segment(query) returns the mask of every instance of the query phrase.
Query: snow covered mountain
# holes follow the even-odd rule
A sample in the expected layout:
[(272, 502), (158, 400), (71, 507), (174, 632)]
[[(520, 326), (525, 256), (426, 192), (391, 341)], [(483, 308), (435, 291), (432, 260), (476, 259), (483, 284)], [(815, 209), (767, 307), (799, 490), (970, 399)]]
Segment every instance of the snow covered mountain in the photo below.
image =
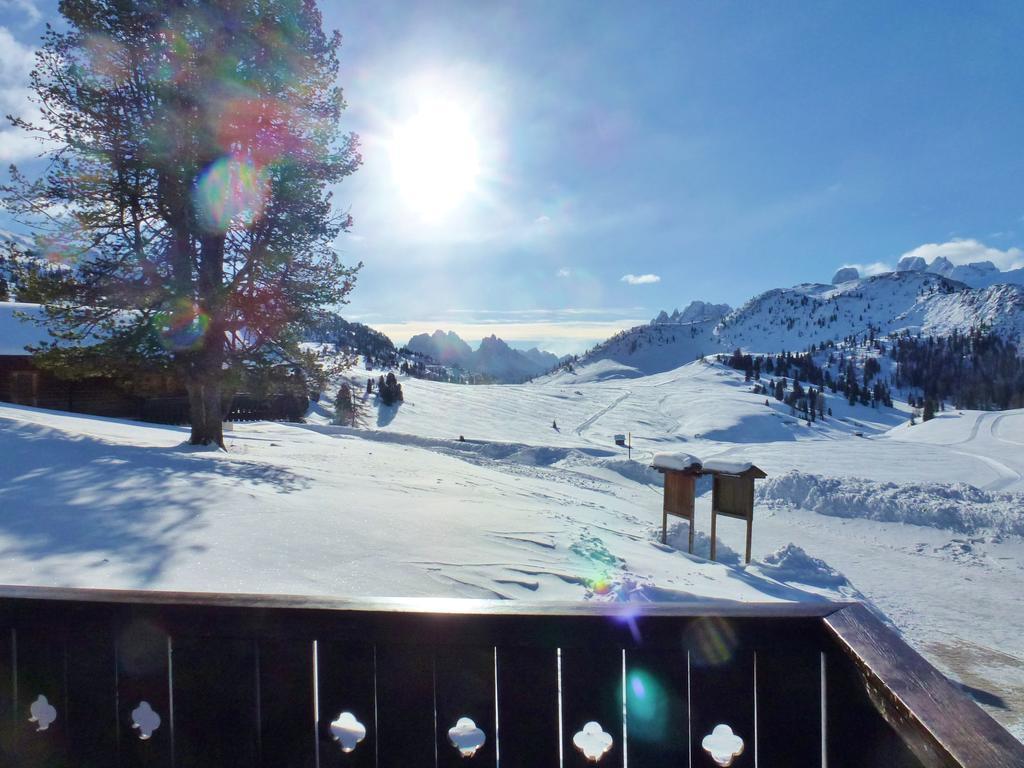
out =
[(719, 319), (729, 313), (732, 309), (727, 303), (717, 304), (708, 303), (698, 300), (694, 300), (681, 312), (676, 308), (670, 316), (666, 311), (662, 310), (656, 318), (652, 319), (651, 324), (680, 324)]
[(471, 347), (456, 334), (452, 331), (446, 332), (436, 329), (433, 334), (424, 333), (413, 336), (409, 341), (406, 346), (410, 351), (425, 355), (444, 365), (450, 365), (468, 369), (473, 353)]
[(877, 336), (905, 331), (916, 334), (946, 336), (955, 331), (966, 333), (973, 328), (987, 327), (1005, 338), (1020, 338), (1024, 330), (1024, 286), (998, 285), (976, 289), (933, 273), (915, 270), (888, 273), (834, 285), (810, 284), (769, 291), (754, 298), (724, 318), (712, 333), (720, 348), (768, 352), (803, 350), (812, 344), (854, 335), (863, 336), (873, 330)]
[[(701, 356), (733, 351), (736, 347), (756, 354), (806, 350), (811, 344), (842, 340), (848, 336), (887, 335), (905, 331), (914, 334), (945, 336), (982, 327), (1019, 342), (1024, 336), (1024, 286), (1001, 283), (977, 289), (935, 273), (914, 268), (870, 277), (839, 280), (838, 284), (805, 284), (763, 292), (720, 318), (713, 312), (695, 312), (684, 319), (687, 313), (659, 314), (651, 323), (626, 330), (594, 347), (573, 364), (574, 369), (585, 369), (590, 378), (629, 378), (667, 371)], [(714, 306), (695, 301), (704, 308)]]
[(31, 249), (35, 247), (34, 241), (30, 236), (4, 229), (0, 229), (0, 245), (14, 242), (13, 243), (24, 249)]
[[(944, 256), (938, 256), (930, 262), (920, 256), (906, 256), (901, 258), (896, 267), (896, 272), (915, 272), (936, 274), (964, 284), (972, 288), (983, 288), (1003, 284), (1024, 285), (1024, 267), (1002, 271), (991, 261), (981, 261), (964, 264), (955, 264)], [(839, 269), (832, 280), (833, 285), (853, 280), (861, 279), (857, 267), (846, 266)]]
[(1024, 268), (1005, 271), (1001, 271), (990, 261), (984, 261), (967, 264), (955, 265), (943, 257), (937, 257), (928, 267), (927, 271), (945, 276), (976, 288), (1002, 284), (1019, 284), (1024, 285)]
[(437, 330), (432, 334), (419, 334), (411, 338), (406, 346), (411, 351), (425, 355), (444, 365), (454, 366), (469, 372), (480, 373), (498, 382), (517, 383), (550, 370), (560, 361), (554, 354), (542, 351), (535, 347), (525, 351), (513, 349), (507, 343), (493, 335), (481, 340), (479, 348), (475, 351), (455, 333)]

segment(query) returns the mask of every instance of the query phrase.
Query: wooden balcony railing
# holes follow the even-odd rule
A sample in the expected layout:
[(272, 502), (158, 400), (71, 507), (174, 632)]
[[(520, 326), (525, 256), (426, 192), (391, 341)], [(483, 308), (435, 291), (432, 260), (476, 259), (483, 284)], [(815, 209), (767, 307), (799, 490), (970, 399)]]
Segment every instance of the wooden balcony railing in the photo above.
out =
[(0, 766), (103, 767), (351, 766), (555, 768), (598, 764), (601, 768), (692, 766), (862, 766), (969, 766), (1001, 768), (1024, 767), (1024, 748), (860, 604), (540, 604), (451, 600), (403, 600), (354, 603), (320, 598), (0, 587)]

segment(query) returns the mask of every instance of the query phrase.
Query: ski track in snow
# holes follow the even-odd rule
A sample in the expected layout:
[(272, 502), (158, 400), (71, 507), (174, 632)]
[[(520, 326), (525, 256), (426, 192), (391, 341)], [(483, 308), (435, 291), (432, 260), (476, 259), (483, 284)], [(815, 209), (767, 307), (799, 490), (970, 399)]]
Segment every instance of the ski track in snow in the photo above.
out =
[(993, 438), (1001, 442), (1016, 446), (1024, 447), (1024, 442), (1009, 439), (1001, 437), (997, 428), (1005, 419), (1009, 418), (1015, 421), (1020, 421), (1024, 419), (1020, 414), (1000, 414), (990, 422), (990, 432)]
[(576, 434), (582, 437), (584, 431), (590, 428), (596, 421), (604, 416), (615, 408), (626, 399), (630, 397), (632, 393), (627, 391), (619, 396), (611, 403), (600, 410), (585, 420), (575, 428)]

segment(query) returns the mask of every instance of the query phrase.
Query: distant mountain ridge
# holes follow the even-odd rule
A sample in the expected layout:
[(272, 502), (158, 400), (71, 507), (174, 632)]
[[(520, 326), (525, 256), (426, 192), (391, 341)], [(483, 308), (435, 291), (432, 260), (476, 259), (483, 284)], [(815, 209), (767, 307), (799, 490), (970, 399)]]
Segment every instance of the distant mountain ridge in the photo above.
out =
[(977, 288), (930, 271), (909, 269), (870, 277), (842, 280), (838, 285), (813, 283), (765, 291), (719, 318), (713, 313), (694, 313), (699, 319), (680, 321), (684, 313), (660, 313), (651, 323), (626, 330), (599, 344), (573, 362), (574, 370), (589, 366), (602, 377), (630, 377), (668, 371), (702, 356), (730, 352), (737, 348), (753, 353), (797, 352), (830, 341), (839, 341), (851, 336), (887, 336), (902, 332), (943, 337), (983, 328), (1019, 345), (1024, 337), (1024, 285), (998, 284)]
[(475, 351), (453, 331), (436, 330), (431, 334), (424, 333), (413, 336), (405, 347), (411, 351), (431, 358), (440, 363), (460, 368), (465, 371), (482, 374), (500, 383), (517, 383), (551, 370), (559, 363), (559, 358), (554, 354), (534, 348), (524, 351), (515, 349), (493, 334), (481, 340), (479, 348)]
[(650, 324), (680, 324), (698, 322), (721, 318), (730, 312), (732, 308), (727, 303), (717, 304), (708, 303), (698, 300), (694, 300), (681, 312), (675, 308), (670, 316), (665, 310), (661, 311), (657, 317), (652, 320)]
[[(1009, 284), (1024, 285), (1024, 267), (1002, 271), (993, 262), (988, 260), (962, 264), (955, 264), (944, 256), (938, 256), (929, 263), (921, 256), (904, 256), (897, 264), (895, 272), (925, 272), (939, 275), (964, 284), (972, 288), (984, 288), (1000, 284)], [(836, 272), (832, 280), (834, 284), (860, 279), (859, 270), (854, 267), (843, 267)]]

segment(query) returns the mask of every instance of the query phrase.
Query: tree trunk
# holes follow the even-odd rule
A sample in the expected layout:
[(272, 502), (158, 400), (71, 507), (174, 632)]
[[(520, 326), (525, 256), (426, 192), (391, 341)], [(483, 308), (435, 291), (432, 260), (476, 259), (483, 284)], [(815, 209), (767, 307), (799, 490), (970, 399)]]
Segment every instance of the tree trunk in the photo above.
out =
[(215, 377), (204, 378), (191, 382), (187, 386), (189, 401), (191, 428), (190, 445), (216, 445), (225, 449), (223, 434), (223, 416), (221, 400), (221, 382)]

